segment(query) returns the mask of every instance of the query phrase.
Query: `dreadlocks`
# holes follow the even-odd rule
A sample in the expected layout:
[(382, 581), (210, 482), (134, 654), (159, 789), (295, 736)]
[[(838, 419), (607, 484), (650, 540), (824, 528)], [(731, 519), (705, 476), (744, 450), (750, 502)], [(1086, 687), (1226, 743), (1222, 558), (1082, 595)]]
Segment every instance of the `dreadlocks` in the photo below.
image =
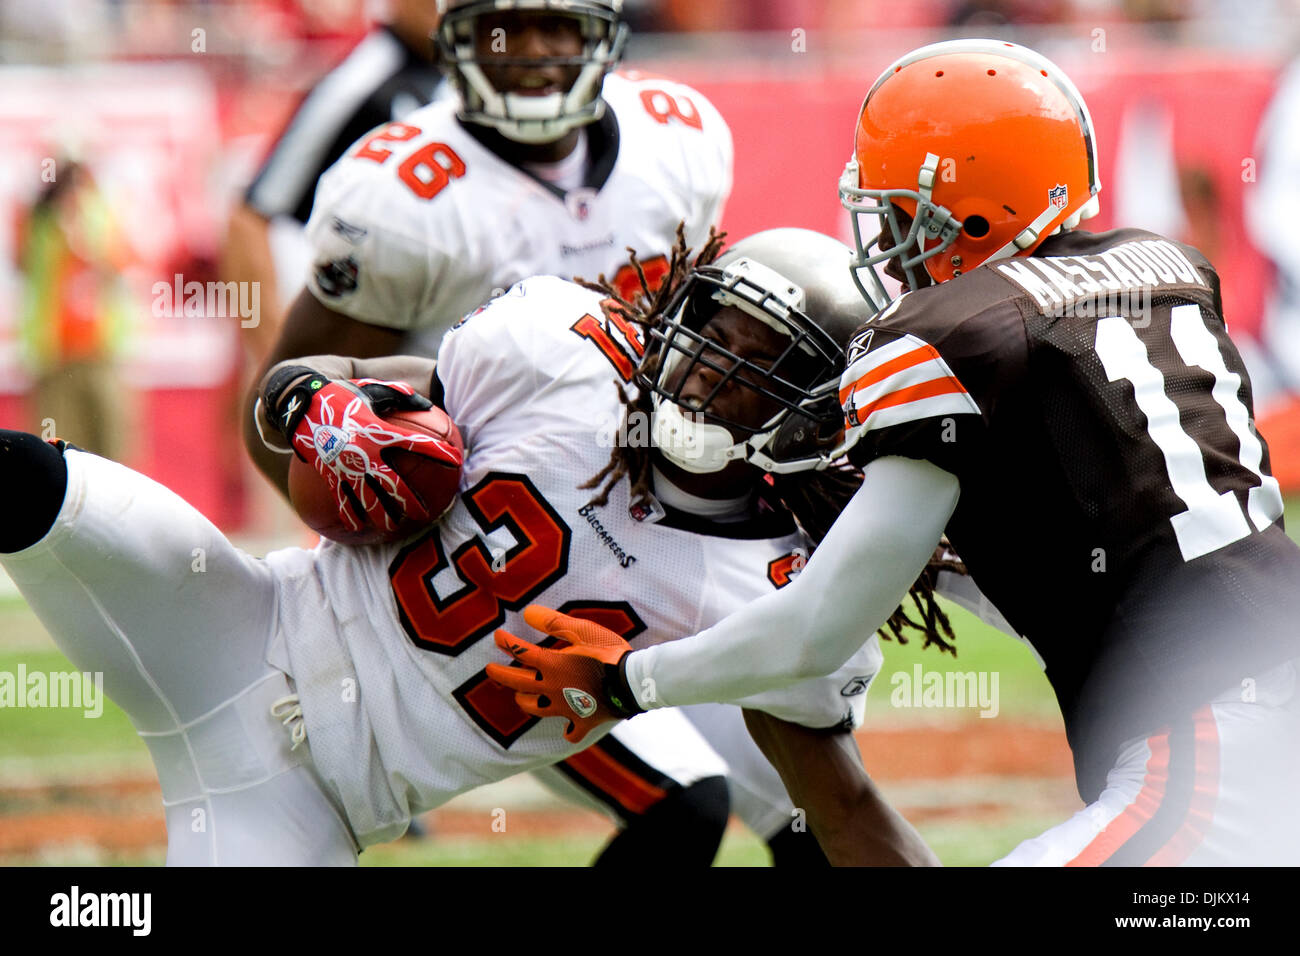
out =
[[(579, 285), (606, 296), (601, 306), (607, 319), (614, 314), (638, 327), (647, 342), (649, 328), (655, 324), (692, 269), (712, 263), (722, 251), (725, 234), (711, 227), (709, 236), (699, 254), (692, 261), (685, 241), (684, 222), (679, 222), (667, 272), (658, 289), (652, 291), (636, 252), (629, 247), (630, 262), (638, 279), (640, 290), (631, 301), (623, 298), (602, 273), (595, 284), (579, 277), (575, 280)], [(600, 506), (607, 504), (610, 491), (626, 476), (631, 480), (631, 500), (635, 503), (647, 503), (651, 498), (651, 457), (647, 447), (631, 447), (632, 443), (615, 443), (609, 463), (594, 477), (579, 487), (585, 489), (601, 487), (591, 503)], [(634, 414), (648, 422), (651, 409), (649, 395), (640, 391), (630, 400), (621, 384), (616, 381), (615, 386), (624, 409), (625, 422)], [(638, 370), (638, 375), (651, 376), (657, 372), (648, 353)]]
[[(667, 273), (657, 289), (652, 289), (634, 250), (628, 249), (640, 289), (629, 299), (622, 296), (601, 273), (595, 283), (578, 278), (577, 283), (606, 297), (601, 305), (608, 322), (613, 316), (640, 329), (645, 341), (693, 269), (713, 263), (722, 251), (725, 234), (712, 229), (701, 251), (693, 259), (685, 241), (684, 225), (679, 223)], [(773, 491), (817, 546), (862, 482), (862, 473), (844, 460), (823, 470), (771, 476)], [(925, 636), (924, 648), (933, 644), (955, 656), (954, 636), (949, 619), (935, 601), (934, 584), (939, 570), (965, 571), (942, 545), (908, 593), (920, 620), (913, 619), (905, 606), (898, 607), (880, 631), (882, 637), (907, 644), (907, 630), (918, 630)], [(648, 443), (616, 442), (607, 465), (580, 488), (598, 489), (590, 504), (606, 506), (611, 491), (626, 477), (631, 484), (630, 497), (633, 503), (648, 504), (651, 499), (652, 460)], [(652, 408), (649, 392), (640, 388), (630, 398), (621, 383), (614, 383), (624, 410), (624, 423), (649, 420)], [(649, 349), (636, 377), (652, 379), (657, 373), (658, 352)]]

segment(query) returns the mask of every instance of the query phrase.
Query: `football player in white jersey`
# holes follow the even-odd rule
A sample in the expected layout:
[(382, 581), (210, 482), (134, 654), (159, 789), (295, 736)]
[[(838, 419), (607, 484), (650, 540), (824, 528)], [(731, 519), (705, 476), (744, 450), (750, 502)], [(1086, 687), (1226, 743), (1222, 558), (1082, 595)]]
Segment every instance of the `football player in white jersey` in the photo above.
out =
[[(732, 144), (726, 123), (701, 93), (669, 80), (612, 75), (628, 38), (619, 0), (502, 1), (439, 0), (440, 25), (433, 38), (455, 93), (362, 137), (319, 182), (307, 232), (313, 259), (310, 275), (264, 368), (290, 357), (327, 353), (364, 357), (411, 353), (433, 355), (444, 331), (465, 314), (528, 275), (609, 275), (617, 287), (630, 291), (638, 279), (627, 263), (626, 248), (641, 250), (644, 270), (653, 282), (663, 275), (678, 222), (688, 223), (688, 241), (698, 249), (718, 222), (731, 186)], [(567, 765), (572, 777), (547, 782), (625, 827), (624, 837), (601, 856), (605, 864), (648, 847), (680, 846), (682, 862), (709, 860), (719, 844), (729, 811), (722, 762), (695, 741), (672, 741), (665, 730), (638, 743), (622, 731), (599, 745), (619, 772), (614, 776)], [(731, 777), (736, 809), (765, 839), (775, 837), (790, 820), (792, 806), (743, 734), (730, 762), (754, 762), (771, 796), (754, 801), (738, 767)], [(282, 474), (284, 460), (268, 454), (249, 428), (245, 437), (255, 461), (275, 481)], [(820, 851), (785, 834), (773, 853), (788, 858), (796, 845)], [(674, 754), (688, 750), (700, 754), (699, 765), (689, 772)], [(677, 735), (695, 735), (683, 723)]]
[[(815, 528), (819, 502), (844, 484), (823, 458), (825, 417), (836, 431), (835, 387), (859, 302), (842, 269), (849, 251), (828, 237), (787, 229), (754, 237), (689, 278), (687, 293), (668, 299), (686, 272), (679, 258), (654, 311), (669, 309), (711, 364), (677, 385), (680, 403), (657, 399), (651, 430), (676, 451), (630, 483), (606, 474), (611, 442), (639, 426), (627, 411), (627, 382), (641, 353), (655, 350), (596, 293), (556, 278), (536, 277), (519, 284), (448, 333), (437, 366), (427, 359), (314, 357), (311, 378), (377, 376), (406, 380), (390, 390), (428, 392), (459, 424), (467, 447), (460, 497), (442, 522), (401, 543), (352, 548), (327, 542), (312, 550), (286, 549), (259, 561), (238, 551), (202, 516), (164, 488), (116, 463), (16, 432), (0, 431), (0, 500), (24, 503), (0, 528), (0, 562), (76, 668), (103, 673), (106, 692), (125, 709), (152, 752), (166, 805), (170, 863), (352, 863), (357, 849), (400, 835), (410, 817), (470, 788), (575, 755), (558, 722), (530, 719), (484, 672), (500, 656), (489, 637), (497, 626), (519, 630), (523, 604), (538, 600), (617, 629), (639, 647), (710, 624), (786, 583), (809, 543), (790, 513)], [(832, 677), (743, 702), (766, 712), (762, 730), (787, 749), (792, 767), (823, 761), (863, 777), (847, 731), (860, 721), (866, 688), (881, 658), (872, 641)], [(696, 448), (687, 413), (702, 388), (735, 407), (742, 444)], [(867, 781), (865, 798), (879, 811), (882, 861), (931, 861), (915, 832), (875, 796)], [(283, 422), (306, 374), (286, 363), (270, 377), (265, 405)], [(733, 386), (759, 367), (775, 372), (783, 384), (758, 400)], [(709, 476), (691, 472), (694, 460), (748, 456)]]
[(316, 304), (390, 334), (375, 341), (392, 351), (394, 336), (412, 336), (431, 353), (449, 324), (514, 282), (534, 274), (610, 276), (630, 291), (637, 279), (625, 266), (627, 247), (638, 249), (652, 278), (662, 276), (678, 222), (687, 222), (689, 242), (698, 249), (720, 219), (731, 186), (732, 144), (729, 129), (702, 93), (668, 79), (604, 73), (617, 61), (626, 34), (610, 2), (555, 3), (582, 16), (507, 9), (513, 4), (452, 3), (437, 34), (440, 51), (459, 96), (443, 98), (365, 136), (321, 179), (308, 231), (315, 261), (307, 286)]

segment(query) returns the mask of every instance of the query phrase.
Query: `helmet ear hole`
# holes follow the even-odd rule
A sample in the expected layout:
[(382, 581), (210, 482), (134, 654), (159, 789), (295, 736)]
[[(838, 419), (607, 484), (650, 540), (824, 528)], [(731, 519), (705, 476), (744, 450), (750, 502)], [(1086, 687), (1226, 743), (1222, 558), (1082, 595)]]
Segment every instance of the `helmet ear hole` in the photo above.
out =
[(779, 460), (795, 460), (814, 455), (824, 441), (818, 421), (802, 413), (790, 413), (779, 427), (769, 446), (771, 456)]
[(842, 431), (843, 423), (839, 410), (838, 402), (832, 399), (826, 399), (797, 412), (791, 412), (781, 424), (767, 447), (768, 454), (776, 460), (793, 461), (812, 458), (836, 443)]
[(978, 215), (973, 215), (966, 217), (963, 221), (963, 231), (972, 238), (982, 238), (988, 234), (991, 228), (989, 222), (985, 217)]

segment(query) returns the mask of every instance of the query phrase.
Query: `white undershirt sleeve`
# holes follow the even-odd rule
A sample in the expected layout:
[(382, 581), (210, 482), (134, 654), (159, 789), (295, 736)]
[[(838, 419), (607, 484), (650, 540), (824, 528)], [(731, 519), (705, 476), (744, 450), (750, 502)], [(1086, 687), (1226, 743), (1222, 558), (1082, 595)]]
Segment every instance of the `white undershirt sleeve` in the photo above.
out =
[(637, 651), (628, 657), (626, 676), (640, 704), (646, 708), (731, 701), (830, 673), (844, 663), (891, 615), (926, 564), (956, 506), (959, 490), (957, 477), (928, 462), (888, 456), (868, 464), (863, 483), (801, 573), (791, 583), (694, 636)]
[(970, 612), (982, 621), (1007, 635), (1020, 639), (1020, 636), (995, 605), (986, 597), (972, 578), (952, 571), (941, 571), (937, 576), (934, 588), (935, 593)]
[(1041, 669), (1046, 670), (1046, 663), (1030, 641), (1018, 633), (997, 608), (982, 592), (972, 577), (942, 570), (937, 576), (934, 589), (936, 594), (972, 613), (985, 623), (1025, 644), (1033, 655)]

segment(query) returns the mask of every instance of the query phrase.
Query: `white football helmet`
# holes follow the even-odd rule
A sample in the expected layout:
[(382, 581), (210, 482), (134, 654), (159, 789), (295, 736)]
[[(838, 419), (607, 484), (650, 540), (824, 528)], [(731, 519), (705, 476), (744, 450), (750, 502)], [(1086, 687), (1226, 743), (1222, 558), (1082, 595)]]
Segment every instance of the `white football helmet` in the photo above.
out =
[[(600, 119), (606, 106), (600, 95), (605, 75), (619, 63), (629, 32), (621, 17), (623, 0), (437, 0), (441, 19), (435, 40), (444, 67), (461, 96), (461, 117), (466, 121), (495, 128), (507, 138), (524, 143), (552, 143), (574, 128)], [(481, 56), (476, 45), (480, 17), (504, 12), (534, 13), (574, 18), (580, 27), (584, 50), (576, 57), (519, 58), (502, 56), (498, 51)], [(509, 66), (521, 63), (582, 68), (567, 90), (538, 95), (525, 95), (497, 90), (484, 72), (483, 66)]]
[[(665, 457), (685, 471), (700, 474), (720, 471), (736, 460), (746, 461), (765, 471), (782, 474), (827, 468), (838, 456), (844, 425), (837, 392), (847, 344), (861, 322), (869, 315), (848, 272), (852, 250), (831, 237), (803, 229), (786, 228), (763, 231), (739, 241), (711, 265), (694, 268), (650, 331), (647, 358), (636, 381), (652, 396), (651, 440)], [(701, 333), (707, 323), (723, 307), (734, 307), (787, 339), (784, 351), (769, 364), (754, 363)], [(732, 384), (767, 398), (778, 409), (765, 423), (732, 420), (719, 412), (715, 400)], [(698, 365), (713, 370), (716, 381), (708, 395), (683, 405), (682, 390), (691, 370)]]

